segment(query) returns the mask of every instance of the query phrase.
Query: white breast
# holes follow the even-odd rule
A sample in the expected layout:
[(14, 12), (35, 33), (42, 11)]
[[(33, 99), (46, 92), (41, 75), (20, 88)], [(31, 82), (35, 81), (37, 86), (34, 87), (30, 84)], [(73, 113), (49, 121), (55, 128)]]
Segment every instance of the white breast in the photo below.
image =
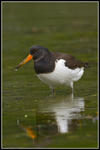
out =
[(71, 83), (75, 81), (78, 81), (82, 76), (84, 72), (84, 67), (80, 68), (73, 69), (69, 69), (69, 68), (65, 66), (65, 60), (61, 59), (59, 61), (58, 59), (55, 63), (55, 67), (54, 71), (50, 73), (46, 73), (40, 74), (37, 75), (40, 80), (47, 84), (51, 87), (59, 84), (63, 84), (71, 86)]

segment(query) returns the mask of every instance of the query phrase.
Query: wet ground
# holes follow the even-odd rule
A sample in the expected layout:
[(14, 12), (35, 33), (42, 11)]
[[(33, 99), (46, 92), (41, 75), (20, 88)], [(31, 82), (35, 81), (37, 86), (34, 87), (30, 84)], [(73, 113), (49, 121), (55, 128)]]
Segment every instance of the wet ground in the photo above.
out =
[[(98, 56), (97, 45), (97, 3), (16, 3), (12, 3), (3, 3), (3, 14), (2, 19), (3, 23), (2, 44), (3, 42), (2, 57), (2, 147), (7, 148), (46, 148), (92, 148), (97, 147), (98, 143), (98, 108), (97, 73)], [(38, 79), (33, 68), (33, 61), (27, 64), (17, 72), (15, 70), (16, 65), (27, 55), (31, 46), (37, 44), (49, 48), (49, 50), (62, 52), (70, 54), (85, 62), (89, 62), (90, 67), (86, 69), (84, 75), (81, 80), (74, 84), (74, 94), (71, 94), (71, 88), (61, 86), (56, 89), (56, 95), (53, 97), (49, 96), (51, 92), (49, 88)]]

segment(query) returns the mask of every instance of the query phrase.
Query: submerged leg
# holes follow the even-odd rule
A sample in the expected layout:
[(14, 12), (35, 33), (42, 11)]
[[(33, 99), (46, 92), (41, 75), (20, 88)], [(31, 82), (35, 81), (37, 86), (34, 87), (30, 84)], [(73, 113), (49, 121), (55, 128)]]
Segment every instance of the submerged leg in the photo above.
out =
[(55, 91), (53, 86), (50, 86), (51, 92), (51, 94), (49, 95), (54, 96), (55, 95)]
[(53, 87), (52, 89), (52, 96), (56, 95), (55, 94), (55, 91)]
[(73, 84), (73, 82), (71, 82), (70, 85), (72, 89), (72, 93), (74, 93)]

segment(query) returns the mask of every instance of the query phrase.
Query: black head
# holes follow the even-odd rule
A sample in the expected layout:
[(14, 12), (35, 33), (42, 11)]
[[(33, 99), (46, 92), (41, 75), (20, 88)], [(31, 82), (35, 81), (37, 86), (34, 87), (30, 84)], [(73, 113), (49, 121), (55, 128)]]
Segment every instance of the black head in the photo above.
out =
[(41, 46), (32, 46), (30, 49), (30, 54), (33, 58), (34, 62), (34, 67), (35, 71), (37, 74), (41, 73), (45, 73), (52, 72), (55, 66), (54, 59), (51, 52), (46, 48), (45, 48)]
[(48, 50), (48, 49), (41, 46), (32, 46), (30, 49), (30, 54), (15, 68), (18, 69), (19, 68), (28, 62), (33, 58), (35, 62), (42, 60), (47, 61), (45, 62), (49, 61), (51, 54)]
[(45, 55), (49, 54), (49, 53), (48, 49), (41, 46), (35, 45), (31, 47), (30, 50), (30, 54), (33, 55), (33, 59), (35, 60), (41, 57), (41, 56), (45, 56)]

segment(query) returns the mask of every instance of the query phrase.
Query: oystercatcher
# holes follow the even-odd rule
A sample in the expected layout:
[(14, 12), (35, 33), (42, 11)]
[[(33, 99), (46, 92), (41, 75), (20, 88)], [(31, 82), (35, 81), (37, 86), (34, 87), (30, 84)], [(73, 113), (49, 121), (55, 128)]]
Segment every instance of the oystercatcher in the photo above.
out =
[(34, 68), (38, 78), (46, 84), (52, 89), (52, 94), (54, 94), (54, 89), (56, 85), (66, 85), (71, 87), (73, 93), (73, 84), (74, 82), (79, 80), (82, 76), (84, 72), (84, 67), (85, 69), (88, 65), (88, 63), (83, 63), (82, 61), (78, 60), (74, 57), (68, 54), (57, 52), (50, 52), (48, 49), (41, 46), (39, 46), (35, 45), (37, 46), (33, 46), (30, 48), (30, 52), (29, 55), (15, 68), (17, 69), (19, 68), (32, 59), (34, 60)]

